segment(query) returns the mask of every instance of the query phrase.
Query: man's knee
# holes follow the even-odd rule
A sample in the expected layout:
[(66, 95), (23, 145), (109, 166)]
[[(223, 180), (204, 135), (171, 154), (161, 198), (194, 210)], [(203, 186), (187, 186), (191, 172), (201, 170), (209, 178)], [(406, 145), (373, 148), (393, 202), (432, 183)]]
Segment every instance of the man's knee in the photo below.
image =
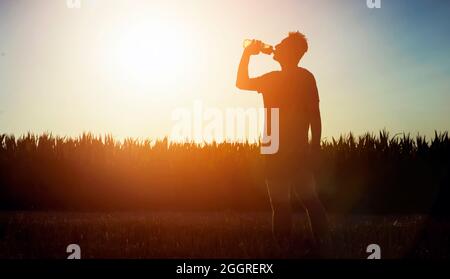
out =
[(276, 213), (283, 213), (292, 211), (290, 201), (272, 201), (271, 203), (273, 212)]
[(273, 210), (278, 209), (284, 210), (287, 206), (290, 206), (290, 190), (289, 183), (288, 183), (284, 181), (267, 181), (267, 187), (268, 193), (270, 200), (271, 205)]
[(314, 195), (309, 197), (301, 200), (304, 207), (308, 212), (312, 211), (314, 212), (318, 210), (323, 210), (323, 207), (321, 202), (318, 196), (316, 195)]

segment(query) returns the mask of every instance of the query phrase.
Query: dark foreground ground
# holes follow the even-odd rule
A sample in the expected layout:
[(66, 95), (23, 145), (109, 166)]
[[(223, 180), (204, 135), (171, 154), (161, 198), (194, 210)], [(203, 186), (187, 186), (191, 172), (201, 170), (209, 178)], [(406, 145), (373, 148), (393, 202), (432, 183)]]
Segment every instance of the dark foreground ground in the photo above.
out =
[[(51, 212), (1, 212), (0, 217), (0, 258), (67, 258), (66, 246), (74, 242), (81, 247), (81, 258), (281, 258), (307, 258), (311, 256), (300, 246), (293, 247), (287, 252), (279, 249), (272, 241), (270, 227), (270, 213), (168, 213), (73, 213)], [(365, 251), (368, 245), (374, 243), (381, 246), (381, 258), (400, 258), (404, 257), (427, 258), (448, 258), (450, 254), (450, 223), (431, 219), (423, 216), (331, 216), (333, 246), (329, 252), (332, 258), (366, 258), (369, 254)], [(305, 234), (305, 217), (300, 213), (296, 218), (295, 231), (301, 239)]]

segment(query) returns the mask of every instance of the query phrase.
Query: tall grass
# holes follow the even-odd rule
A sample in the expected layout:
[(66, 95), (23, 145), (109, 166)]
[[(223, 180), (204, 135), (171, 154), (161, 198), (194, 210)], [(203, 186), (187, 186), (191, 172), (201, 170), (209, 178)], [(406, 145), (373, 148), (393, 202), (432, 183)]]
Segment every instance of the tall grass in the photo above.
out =
[[(111, 136), (96, 136), (87, 132), (76, 138), (54, 136), (50, 134), (35, 135), (29, 133), (18, 138), (7, 134), (0, 135), (0, 206), (4, 209), (120, 210), (124, 209), (219, 210), (225, 209), (252, 210), (268, 209), (269, 205), (264, 183), (264, 170), (258, 145), (246, 143), (215, 143), (201, 146), (194, 143), (169, 143), (167, 139), (155, 141), (128, 138), (119, 142)], [(320, 161), (316, 175), (321, 196), (328, 210), (340, 212), (391, 212), (400, 213), (428, 211), (432, 208), (442, 212), (449, 212), (448, 207), (442, 202), (449, 198), (450, 141), (447, 132), (437, 133), (431, 140), (419, 135), (414, 137), (408, 134), (389, 135), (387, 131), (381, 131), (378, 135), (366, 134), (356, 137), (352, 133), (323, 142)]]

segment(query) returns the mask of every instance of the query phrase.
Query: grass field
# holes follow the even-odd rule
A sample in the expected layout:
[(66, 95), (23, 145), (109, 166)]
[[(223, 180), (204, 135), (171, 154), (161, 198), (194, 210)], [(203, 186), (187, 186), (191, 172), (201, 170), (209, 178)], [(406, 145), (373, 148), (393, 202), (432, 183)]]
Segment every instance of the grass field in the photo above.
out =
[[(28, 134), (17, 138), (13, 135), (0, 134), (0, 209), (14, 211), (28, 210), (33, 211), (149, 211), (250, 211), (270, 209), (265, 182), (266, 173), (265, 162), (267, 158), (261, 156), (258, 144), (242, 143), (216, 143), (205, 145), (190, 143), (172, 144), (165, 139), (157, 141), (133, 139), (118, 141), (111, 136), (97, 136), (87, 133), (77, 137), (62, 137), (49, 134), (36, 135)], [(450, 208), (447, 202), (450, 198), (450, 139), (447, 132), (439, 133), (429, 139), (419, 135), (414, 138), (408, 134), (390, 136), (387, 131), (381, 131), (379, 135), (369, 134), (358, 136), (351, 134), (323, 141), (313, 166), (321, 199), (326, 209), (335, 214), (428, 214), (431, 208), (450, 217)], [(285, 164), (296, 164), (299, 160), (293, 159)]]
[[(300, 247), (293, 245), (288, 251), (279, 249), (272, 241), (270, 227), (270, 212), (248, 213), (219, 212), (215, 213), (178, 213), (174, 212), (146, 213), (74, 213), (52, 212), (2, 212), (0, 216), (1, 223), (0, 258), (67, 258), (66, 248), (68, 244), (75, 243), (81, 245), (81, 258), (307, 258), (311, 256)], [(366, 247), (373, 242), (381, 246), (381, 258), (401, 258), (407, 256), (423, 258), (446, 258), (449, 254), (450, 224), (440, 221), (431, 221), (424, 216), (402, 216), (396, 217), (366, 216), (341, 217), (332, 215), (331, 219), (333, 246), (330, 252), (332, 258), (367, 258)], [(300, 213), (296, 218), (295, 231), (300, 241), (305, 234), (305, 217)]]

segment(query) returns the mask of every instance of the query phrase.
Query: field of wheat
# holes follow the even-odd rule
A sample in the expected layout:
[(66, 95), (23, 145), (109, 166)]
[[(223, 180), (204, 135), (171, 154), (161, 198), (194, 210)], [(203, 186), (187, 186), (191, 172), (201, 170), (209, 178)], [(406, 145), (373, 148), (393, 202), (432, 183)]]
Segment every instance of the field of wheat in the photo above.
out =
[[(80, 244), (83, 258), (311, 258), (302, 242), (306, 234), (306, 222), (300, 203), (293, 201), (297, 216), (295, 224), (296, 242), (288, 251), (279, 249), (272, 241), (270, 225), (270, 207), (264, 181), (264, 171), (258, 145), (246, 143), (217, 143), (202, 145), (192, 143), (172, 144), (166, 140), (157, 141), (129, 139), (118, 141), (110, 136), (98, 136), (84, 134), (77, 138), (27, 134), (18, 138), (0, 134), (0, 258), (66, 258), (66, 246), (71, 243)], [(320, 196), (331, 217), (333, 245), (330, 249), (330, 256), (337, 258), (367, 258), (366, 246), (373, 243), (380, 245), (383, 258), (417, 257), (422, 258), (447, 258), (449, 243), (449, 199), (450, 141), (447, 133), (437, 133), (431, 140), (421, 136), (413, 137), (406, 134), (390, 136), (383, 130), (378, 135), (368, 134), (356, 137), (351, 134), (322, 142), (319, 163), (315, 171)]]
[[(0, 134), (0, 208), (10, 210), (210, 210), (267, 210), (269, 206), (266, 191), (263, 161), (257, 144), (239, 143), (216, 143), (202, 146), (192, 143), (172, 144), (165, 140), (156, 141), (129, 139), (120, 142), (109, 136), (95, 136), (86, 133), (77, 138), (59, 137), (48, 134), (38, 135), (29, 134), (19, 138)], [(390, 136), (383, 130), (378, 136), (368, 134), (356, 137), (351, 134), (322, 143), (319, 163), (315, 172), (321, 198), (328, 210), (337, 213), (396, 214), (425, 214), (435, 211), (449, 213), (449, 207), (445, 201), (449, 198), (450, 141), (447, 133), (438, 133), (431, 139), (420, 136), (414, 138), (406, 134)]]

